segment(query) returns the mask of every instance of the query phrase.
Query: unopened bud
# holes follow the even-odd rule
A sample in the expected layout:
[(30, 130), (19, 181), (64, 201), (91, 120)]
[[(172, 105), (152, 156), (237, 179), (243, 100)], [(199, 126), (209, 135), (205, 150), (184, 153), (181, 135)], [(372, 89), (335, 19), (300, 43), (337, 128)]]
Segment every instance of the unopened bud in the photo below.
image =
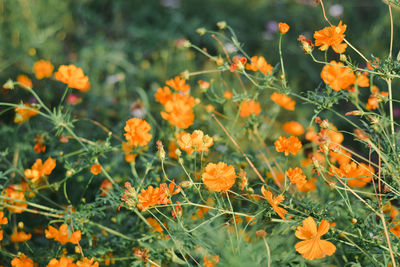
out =
[(352, 224), (356, 224), (357, 223), (357, 219), (356, 218), (352, 218), (351, 221)]
[(347, 116), (351, 115), (356, 116), (361, 116), (365, 113), (361, 110), (355, 110), (353, 111), (348, 112), (344, 115)]
[(194, 184), (190, 181), (182, 181), (180, 184), (180, 186), (184, 188), (188, 188), (192, 186)]
[(189, 40), (184, 40), (186, 41), (183, 41), (182, 45), (184, 46), (182, 47), (189, 48), (191, 47), (191, 42)]
[(19, 222), (18, 223), (18, 227), (19, 229), (23, 229), (24, 225), (25, 224), (21, 221)]
[(225, 21), (221, 21), (217, 23), (218, 28), (222, 30), (226, 28), (227, 24)]
[(257, 231), (256, 232), (256, 236), (261, 238), (265, 238), (267, 234), (264, 230), (259, 230)]
[(161, 141), (159, 139), (156, 143), (160, 158), (162, 161), (165, 160), (166, 153), (163, 147), (163, 145)]
[(74, 174), (74, 170), (70, 169), (72, 170), (68, 170), (66, 173), (66, 176), (69, 177), (73, 175)]
[(345, 54), (340, 54), (340, 61), (344, 61), (343, 62), (347, 60), (347, 58)]
[(371, 138), (361, 129), (355, 129), (354, 132), (356, 136), (359, 140), (366, 140)]
[(175, 154), (179, 157), (181, 157), (182, 152), (181, 151), (181, 150), (177, 148), (175, 151)]
[(198, 28), (196, 31), (198, 34), (202, 36), (203, 35), (206, 33), (206, 30), (203, 26), (202, 28)]
[(3, 88), (12, 90), (13, 88), (14, 90), (14, 83), (10, 78), (4, 85), (3, 83)]
[(185, 78), (183, 79), (188, 80), (190, 77), (190, 72), (187, 70), (184, 71), (180, 74), (182, 78)]

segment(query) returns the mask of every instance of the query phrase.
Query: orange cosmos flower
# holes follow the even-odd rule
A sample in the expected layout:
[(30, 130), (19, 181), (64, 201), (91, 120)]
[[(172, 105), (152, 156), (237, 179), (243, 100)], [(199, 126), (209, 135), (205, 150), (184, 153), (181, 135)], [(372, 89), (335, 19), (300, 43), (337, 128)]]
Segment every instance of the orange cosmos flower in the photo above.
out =
[(253, 114), (258, 115), (261, 113), (261, 108), (259, 103), (253, 100), (249, 100), (247, 101), (243, 101), (240, 106), (240, 116), (243, 117), (247, 117)]
[(24, 86), (30, 88), (32, 88), (32, 82), (31, 80), (28, 76), (21, 74), (17, 76), (17, 82), (21, 83)]
[(274, 92), (270, 97), (272, 101), (273, 101), (277, 104), (286, 109), (292, 111), (295, 109), (295, 104), (297, 103), (288, 96), (284, 94), (279, 94), (281, 93)]
[(126, 133), (124, 135), (129, 144), (133, 146), (146, 146), (149, 142), (151, 140), (152, 136), (149, 132), (151, 128), (150, 124), (148, 123), (144, 120), (137, 118), (132, 118), (127, 121), (125, 126), (124, 129)]
[(371, 89), (371, 94), (366, 105), (366, 109), (370, 110), (374, 110), (378, 108), (379, 107), (379, 103), (383, 101), (384, 98), (388, 96), (388, 92), (380, 92), (379, 88), (378, 87), (374, 85)]
[(66, 84), (71, 88), (73, 88), (81, 91), (84, 92), (88, 91), (90, 88), (89, 78), (88, 77), (84, 75), (84, 73), (82, 69), (71, 64), (72, 65), (61, 65), (58, 69), (58, 70), (55, 74), (55, 76), (56, 80), (60, 81)]
[(181, 76), (177, 76), (174, 78), (166, 81), (166, 85), (167, 85), (176, 90), (176, 91), (180, 91), (184, 93), (186, 93), (190, 90), (190, 86), (187, 84), (185, 79), (180, 77)]
[(278, 140), (274, 142), (275, 147), (277, 152), (284, 152), (286, 157), (287, 156), (288, 156), (290, 152), (293, 155), (295, 155), (301, 150), (302, 146), (302, 145), (298, 138), (294, 136), (291, 136), (288, 138), (281, 136), (280, 136)]
[(33, 71), (35, 74), (36, 78), (40, 80), (40, 79), (47, 78), (51, 77), (54, 69), (54, 67), (51, 63), (50, 61), (42, 60), (38, 60), (40, 61), (36, 61), (33, 66)]
[(150, 224), (154, 231), (161, 233), (163, 232), (163, 229), (159, 222), (154, 218), (150, 217), (145, 219), (147, 220), (146, 221)]
[(350, 163), (352, 154), (350, 153), (345, 150), (340, 148), (340, 149), (333, 151), (329, 151), (330, 159), (333, 163), (338, 162), (340, 166), (341, 165)]
[(73, 259), (72, 258), (62, 257), (58, 260), (54, 258), (52, 259), (51, 259), (46, 267), (75, 267), (77, 266), (73, 263)]
[(232, 72), (236, 69), (243, 70), (246, 64), (247, 60), (247, 58), (243, 57), (234, 56), (232, 60), (233, 62), (230, 67), (230, 72)]
[(283, 126), (283, 130), (293, 135), (298, 136), (302, 135), (305, 131), (303, 126), (298, 122), (294, 121), (292, 121), (285, 123)]
[(185, 151), (190, 155), (191, 154), (195, 151), (199, 153), (202, 151), (206, 152), (213, 144), (213, 138), (209, 137), (208, 135), (204, 135), (204, 133), (200, 130), (196, 130), (191, 134), (183, 132), (177, 135), (177, 142), (180, 148)]
[(233, 93), (231, 91), (227, 90), (224, 92), (224, 98), (227, 99), (231, 99), (233, 97)]
[(264, 57), (260, 56), (261, 57), (256, 56), (252, 56), (254, 57), (251, 57), (251, 62), (247, 64), (246, 65), (246, 69), (249, 70), (255, 71), (259, 71), (266, 75), (271, 75), (272, 73), (273, 67), (269, 64), (267, 62)]
[(201, 89), (205, 90), (209, 88), (210, 87), (210, 83), (206, 81), (200, 80), (198, 81), (198, 85), (199, 85)]
[(46, 175), (50, 175), (53, 170), (56, 166), (56, 161), (50, 157), (43, 164), (41, 159), (37, 159), (30, 169), (26, 169), (24, 173), (26, 178), (28, 179), (32, 179), (32, 183), (34, 183), (38, 181), (42, 176)]
[(102, 188), (101, 196), (107, 196), (108, 192), (113, 188), (113, 184), (107, 179), (104, 179), (100, 186), (101, 190)]
[(307, 182), (306, 177), (303, 173), (302, 169), (298, 167), (294, 168), (295, 169), (290, 168), (285, 172), (286, 174), (290, 179), (291, 183), (301, 186), (305, 185)]
[(21, 255), (17, 258), (16, 256), (11, 262), (11, 266), (14, 267), (33, 267), (35, 263), (23, 253), (21, 253)]
[[(5, 191), (5, 196), (11, 198), (24, 201), (26, 200), (23, 188), (21, 184), (11, 184), (13, 185), (9, 185)], [(8, 200), (3, 200), (6, 202), (13, 206), (14, 207), (7, 207), (7, 208), (10, 212), (21, 213), (29, 206), (27, 205), (29, 204), (18, 201)]]
[(338, 177), (343, 177), (347, 178), (347, 182), (349, 186), (354, 187), (362, 187), (366, 186), (368, 182), (372, 180), (374, 172), (374, 168), (363, 163), (358, 164), (353, 161), (351, 163), (343, 164), (339, 168), (335, 167), (330, 167), (330, 175)]
[(176, 153), (176, 149), (178, 149), (178, 147), (176, 143), (177, 142), (171, 141), (170, 141), (168, 145), (168, 156), (175, 159), (178, 159), (178, 157)]
[(280, 23), (278, 24), (279, 26), (279, 30), (281, 34), (286, 34), (289, 30), (290, 28), (288, 24), (286, 23)]
[(169, 101), (172, 97), (172, 93), (169, 87), (167, 86), (162, 87), (164, 88), (158, 88), (156, 94), (154, 96), (157, 102), (161, 103), (163, 105)]
[(335, 253), (336, 249), (335, 245), (330, 242), (325, 240), (321, 240), (321, 237), (329, 231), (330, 224), (326, 220), (322, 220), (318, 228), (313, 218), (309, 217), (303, 221), (303, 226), (298, 226), (296, 231), (295, 236), (303, 241), (298, 242), (295, 246), (296, 251), (302, 255), (306, 259), (311, 260), (318, 259), (333, 255)]
[(192, 125), (194, 120), (194, 115), (193, 108), (195, 105), (194, 98), (187, 95), (174, 94), (171, 99), (164, 104), (165, 112), (160, 113), (163, 119), (168, 120), (170, 124), (171, 124), (179, 128), (185, 129)]
[(356, 82), (356, 77), (351, 68), (349, 67), (344, 67), (344, 64), (341, 62), (332, 61), (329, 63), (334, 65), (325, 65), (321, 73), (321, 77), (325, 83), (329, 85), (333, 90), (338, 91), (345, 89), (350, 86)]
[(331, 46), (333, 50), (337, 53), (344, 53), (347, 47), (347, 44), (341, 42), (344, 40), (345, 36), (344, 32), (346, 31), (347, 25), (343, 24), (342, 25), (342, 21), (340, 21), (337, 27), (333, 25), (329, 27), (326, 27), (323, 29), (314, 33), (315, 43), (316, 46), (321, 46), (318, 48), (322, 51), (326, 50)]
[(317, 179), (315, 178), (311, 178), (311, 179), (306, 181), (306, 183), (302, 184), (296, 184), (296, 187), (299, 192), (304, 192), (304, 193), (317, 190), (316, 189), (316, 187), (315, 183)]
[(63, 245), (69, 242), (73, 244), (77, 244), (81, 239), (81, 232), (80, 230), (72, 232), (68, 230), (68, 226), (66, 224), (62, 224), (59, 228), (58, 230), (50, 225), (48, 231), (46, 228), (45, 233), (45, 235), (47, 239), (54, 239), (54, 240), (59, 242)]
[(29, 240), (30, 240), (32, 235), (30, 233), (28, 234), (22, 231), (20, 232), (13, 232), (10, 237), (11, 241), (12, 242), (16, 243), (21, 242), (25, 242)]
[(219, 162), (216, 164), (210, 163), (206, 166), (205, 170), (202, 175), (202, 180), (208, 189), (216, 192), (225, 191), (229, 189), (234, 185), (236, 177), (235, 171), (233, 165), (228, 165), (223, 162)]
[(46, 147), (47, 146), (43, 145), (44, 139), (43, 137), (38, 134), (37, 133), (35, 140), (34, 138), (35, 143), (34, 148), (35, 153), (39, 153), (44, 152), (46, 151)]
[(81, 261), (77, 261), (76, 264), (77, 267), (98, 267), (99, 265), (99, 263), (94, 261), (94, 258), (89, 259), (85, 257)]
[[(1, 225), (4, 225), (8, 223), (8, 221), (7, 217), (4, 217), (4, 212), (2, 211), (0, 211), (0, 229), (1, 229)], [(0, 230), (0, 241), (3, 240), (3, 231), (4, 230)]]
[(209, 256), (204, 256), (203, 260), (204, 262), (204, 266), (209, 267), (215, 267), (219, 261), (219, 255), (214, 256), (208, 255)]
[(155, 205), (160, 204), (160, 200), (164, 199), (167, 197), (165, 193), (161, 191), (159, 187), (154, 188), (154, 187), (150, 185), (147, 189), (142, 189), (140, 194), (138, 196), (139, 204), (138, 202), (137, 206), (139, 209), (144, 211), (151, 207)]
[(284, 220), (285, 220), (285, 215), (288, 211), (278, 206), (280, 203), (284, 201), (284, 197), (283, 195), (279, 195), (275, 197), (273, 195), (271, 191), (266, 190), (264, 186), (262, 186), (261, 191), (263, 195), (267, 200), (277, 214)]
[(23, 107), (18, 106), (14, 108), (15, 114), (14, 122), (18, 124), (21, 124), (27, 121), (32, 117), (37, 115), (38, 111), (38, 109), (31, 106), (30, 104), (25, 103), (24, 102)]
[(98, 175), (101, 171), (101, 165), (99, 164), (95, 164), (91, 166), (90, 172), (94, 175)]

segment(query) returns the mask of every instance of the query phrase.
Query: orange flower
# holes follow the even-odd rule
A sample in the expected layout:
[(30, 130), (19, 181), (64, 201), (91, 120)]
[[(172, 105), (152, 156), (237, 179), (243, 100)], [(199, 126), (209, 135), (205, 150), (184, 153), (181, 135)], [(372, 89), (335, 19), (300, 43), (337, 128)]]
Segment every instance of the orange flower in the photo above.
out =
[(190, 86), (187, 84), (185, 79), (180, 77), (181, 76), (177, 76), (174, 78), (166, 81), (166, 85), (167, 85), (176, 90), (176, 91), (180, 91), (184, 93), (186, 93), (190, 90)]
[(178, 149), (178, 148), (177, 144), (173, 141), (170, 141), (168, 147), (168, 156), (175, 159), (178, 159), (178, 157), (176, 153), (176, 149)]
[(368, 87), (370, 86), (369, 81), (368, 75), (367, 72), (363, 73), (364, 74), (357, 73), (356, 77), (356, 81), (355, 84), (360, 87)]
[(337, 27), (333, 25), (329, 27), (326, 27), (323, 29), (314, 33), (315, 43), (316, 46), (321, 46), (318, 48), (322, 51), (326, 50), (331, 46), (333, 50), (337, 53), (344, 53), (347, 47), (347, 44), (341, 42), (344, 40), (345, 36), (344, 32), (346, 31), (347, 25), (343, 24), (342, 26), (342, 21), (340, 21)]
[(215, 267), (219, 261), (219, 255), (214, 256), (208, 255), (209, 256), (204, 256), (203, 260), (204, 262), (204, 266), (209, 267)]
[(59, 228), (59, 230), (51, 226), (50, 225), (48, 231), (46, 228), (45, 233), (45, 235), (47, 239), (54, 239), (54, 240), (59, 242), (63, 245), (69, 242), (73, 244), (77, 244), (81, 239), (81, 232), (80, 230), (72, 232), (68, 230), (68, 226), (66, 224), (62, 224)]
[(113, 184), (107, 179), (104, 179), (101, 185), (100, 186), (101, 190), (102, 188), (101, 196), (107, 196), (108, 192), (113, 188)]
[(344, 67), (344, 64), (341, 62), (331, 61), (330, 64), (332, 65), (325, 65), (321, 73), (321, 77), (325, 83), (329, 85), (333, 90), (338, 91), (345, 89), (350, 86), (356, 82), (356, 77), (351, 68), (349, 67)]
[(207, 164), (206, 168), (202, 175), (202, 180), (206, 187), (211, 190), (216, 192), (225, 191), (229, 189), (234, 185), (236, 177), (235, 171), (233, 165), (228, 165), (223, 162), (218, 162), (217, 164), (211, 163)]
[(88, 77), (84, 75), (84, 73), (82, 69), (71, 64), (72, 65), (61, 65), (58, 69), (58, 70), (55, 74), (55, 76), (56, 80), (60, 81), (66, 84), (71, 88), (73, 88), (81, 91), (84, 92), (88, 91), (90, 88), (90, 84), (89, 79)]
[(43, 164), (41, 159), (37, 159), (35, 163), (32, 165), (31, 169), (26, 169), (24, 173), (26, 178), (28, 179), (32, 179), (32, 183), (34, 183), (38, 181), (42, 176), (46, 175), (50, 175), (56, 165), (56, 161), (50, 157)]
[(200, 80), (198, 81), (198, 85), (199, 85), (201, 89), (205, 90), (209, 88), (210, 87), (210, 83), (206, 81)]
[(202, 151), (206, 152), (213, 144), (213, 138), (209, 137), (208, 135), (204, 135), (204, 133), (200, 130), (196, 130), (191, 134), (183, 132), (177, 135), (177, 142), (180, 148), (185, 151), (190, 155), (191, 154), (195, 151), (199, 153)]
[(58, 260), (54, 258), (52, 259), (51, 259), (46, 267), (75, 267), (77, 266), (73, 263), (73, 259), (72, 258), (62, 257)]
[(262, 186), (261, 191), (263, 195), (267, 200), (277, 214), (284, 220), (285, 220), (285, 215), (288, 211), (278, 206), (280, 203), (284, 201), (284, 197), (283, 195), (279, 195), (275, 197), (273, 196), (272, 192), (269, 191), (264, 188), (264, 186)]
[(354, 187), (363, 187), (367, 185), (367, 183), (371, 181), (374, 173), (374, 170), (372, 166), (369, 166), (364, 163), (358, 164), (353, 161), (351, 163), (343, 164), (339, 168), (335, 167), (331, 167), (330, 169), (330, 173), (332, 176), (349, 178), (347, 180), (349, 186)]
[(172, 93), (169, 87), (165, 86), (162, 88), (158, 88), (156, 94), (154, 96), (157, 102), (161, 103), (163, 105), (167, 103), (172, 97)]
[(11, 266), (14, 267), (32, 267), (34, 266), (34, 262), (23, 253), (21, 253), (21, 255), (17, 258), (16, 256), (11, 262)]
[[(26, 200), (25, 197), (24, 191), (21, 184), (13, 184), (8, 186), (5, 192), (5, 196), (11, 198), (24, 201)], [(7, 208), (10, 212), (21, 213), (29, 206), (27, 205), (29, 204), (18, 201), (9, 200), (5, 200), (5, 202), (6, 202), (13, 206), (14, 207), (7, 207)]]
[(30, 240), (32, 235), (30, 233), (28, 234), (22, 231), (20, 232), (13, 232), (10, 237), (11, 241), (12, 242), (16, 243), (21, 242), (25, 242), (29, 240)]
[(288, 24), (286, 23), (280, 23), (278, 24), (279, 26), (279, 30), (281, 34), (286, 34), (289, 30), (290, 28)]
[(378, 87), (374, 85), (371, 89), (371, 94), (366, 105), (366, 109), (370, 110), (374, 110), (378, 108), (379, 107), (379, 103), (382, 102), (383, 98), (387, 97), (388, 96), (388, 92), (380, 92), (379, 88)]
[(101, 171), (101, 169), (102, 169), (100, 164), (95, 164), (91, 166), (90, 172), (94, 175), (98, 175)]
[(297, 190), (300, 192), (304, 192), (304, 193), (317, 190), (316, 189), (316, 187), (315, 183), (317, 179), (315, 178), (311, 178), (311, 179), (306, 181), (306, 183), (302, 184), (296, 184)]
[(21, 83), (24, 86), (30, 88), (32, 88), (32, 82), (31, 80), (28, 76), (21, 74), (17, 76), (17, 82)]
[(126, 133), (124, 135), (129, 144), (133, 146), (146, 146), (149, 142), (151, 140), (152, 136), (149, 132), (151, 128), (150, 124), (148, 123), (144, 120), (137, 118), (132, 118), (127, 121), (125, 126), (124, 129)]
[(186, 95), (177, 94), (173, 94), (170, 100), (167, 101), (164, 105), (165, 112), (160, 113), (163, 119), (168, 120), (170, 124), (171, 124), (179, 128), (185, 129), (192, 125), (194, 120), (194, 116), (193, 107), (195, 106), (195, 102), (193, 97)]
[(313, 218), (309, 217), (303, 221), (303, 226), (298, 226), (296, 231), (295, 236), (303, 241), (298, 242), (295, 246), (296, 251), (300, 253), (305, 259), (311, 260), (318, 259), (333, 255), (335, 253), (336, 249), (335, 245), (330, 242), (325, 240), (321, 240), (321, 237), (329, 231), (330, 224), (326, 220), (322, 220), (318, 228)]
[(292, 121), (285, 123), (283, 126), (283, 130), (293, 135), (298, 136), (302, 135), (304, 132), (305, 131), (303, 126), (298, 122), (294, 121)]
[(154, 187), (150, 185), (147, 189), (142, 189), (140, 194), (138, 196), (139, 204), (137, 204), (137, 207), (141, 210), (145, 211), (146, 210), (150, 207), (155, 205), (160, 204), (160, 199), (164, 199), (167, 197), (165, 193), (161, 191), (159, 187), (154, 188)]
[(36, 61), (33, 66), (33, 71), (35, 74), (36, 78), (40, 80), (41, 79), (51, 77), (54, 69), (54, 67), (51, 63), (50, 61), (42, 60), (38, 60), (40, 61)]
[(14, 108), (15, 112), (15, 116), (14, 121), (16, 123), (21, 124), (27, 121), (32, 117), (37, 115), (38, 111), (38, 109), (31, 106), (30, 104), (25, 103), (24, 102), (23, 107), (18, 106)]
[(150, 224), (154, 231), (161, 233), (163, 232), (163, 228), (162, 227), (155, 218), (149, 217), (150, 218), (146, 218), (146, 221)]
[(293, 155), (295, 155), (301, 150), (302, 146), (302, 145), (298, 138), (294, 136), (291, 136), (288, 138), (281, 136), (280, 136), (278, 140), (274, 142), (275, 147), (277, 152), (284, 152), (286, 157), (287, 156), (288, 156), (290, 152)]
[(247, 60), (247, 58), (243, 57), (234, 56), (232, 60), (233, 62), (230, 67), (230, 72), (234, 72), (235, 69), (243, 70), (246, 64)]
[(224, 98), (227, 99), (231, 99), (233, 97), (233, 93), (231, 91), (227, 90), (224, 92)]
[[(1, 225), (4, 225), (8, 223), (8, 221), (7, 217), (4, 217), (4, 212), (2, 211), (0, 211), (0, 229), (1, 229)], [(3, 231), (4, 230), (0, 230), (0, 241), (3, 240)]]
[(46, 151), (46, 147), (44, 144), (43, 146), (44, 138), (42, 137), (38, 134), (37, 133), (35, 140), (34, 139), (35, 143), (34, 149), (35, 153), (39, 153), (44, 152)]
[(247, 70), (258, 71), (258, 70), (262, 72), (263, 74), (267, 75), (271, 75), (272, 73), (273, 67), (269, 64), (267, 62), (264, 57), (260, 56), (261, 57), (256, 56), (252, 56), (254, 57), (251, 57), (251, 62), (245, 65)]
[(259, 103), (253, 100), (249, 100), (247, 101), (243, 101), (240, 106), (240, 116), (243, 117), (247, 117), (253, 114), (258, 115), (261, 113), (261, 108)]
[(298, 167), (297, 167), (294, 169), (290, 168), (285, 172), (286, 174), (290, 179), (291, 183), (301, 186), (305, 185), (307, 183), (306, 178), (306, 177), (303, 173), (302, 169)]
[(279, 94), (281, 93), (274, 92), (270, 97), (272, 101), (273, 101), (277, 104), (286, 109), (292, 111), (295, 109), (295, 104), (297, 103), (288, 96), (284, 94)]
[(77, 261), (76, 264), (77, 267), (98, 267), (99, 265), (99, 263), (94, 261), (94, 258), (89, 259), (85, 257), (85, 258), (82, 259), (82, 261)]

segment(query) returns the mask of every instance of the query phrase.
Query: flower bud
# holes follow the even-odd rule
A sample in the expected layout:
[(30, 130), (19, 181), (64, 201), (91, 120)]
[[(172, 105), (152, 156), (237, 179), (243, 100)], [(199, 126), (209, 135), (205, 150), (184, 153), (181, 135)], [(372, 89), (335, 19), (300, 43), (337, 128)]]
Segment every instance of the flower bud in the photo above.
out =
[(185, 42), (184, 40), (182, 45), (184, 46), (182, 47), (189, 48), (191, 47), (191, 42), (189, 40), (185, 40)]
[(3, 83), (3, 88), (12, 90), (13, 88), (14, 90), (14, 83), (10, 78), (4, 85)]
[(184, 188), (188, 188), (192, 186), (194, 184), (190, 181), (182, 181), (180, 184), (180, 186)]
[(346, 55), (344, 54), (340, 54), (340, 61), (341, 61), (345, 62), (347, 59)]
[(221, 21), (217, 23), (218, 28), (222, 30), (226, 28), (227, 24), (225, 21)]
[(265, 238), (267, 234), (264, 230), (259, 230), (257, 231), (256, 232), (256, 236), (260, 238)]
[(206, 30), (203, 26), (202, 28), (198, 28), (196, 31), (200, 36), (204, 35), (206, 32)]

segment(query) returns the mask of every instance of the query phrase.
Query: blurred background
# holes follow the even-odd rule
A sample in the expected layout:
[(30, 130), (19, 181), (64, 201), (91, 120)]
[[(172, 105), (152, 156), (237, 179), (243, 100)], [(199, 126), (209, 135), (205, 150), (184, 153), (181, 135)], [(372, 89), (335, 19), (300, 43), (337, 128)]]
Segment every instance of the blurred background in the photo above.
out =
[[(214, 40), (208, 36), (200, 36), (195, 30), (201, 27), (212, 30), (217, 30), (216, 22), (225, 21), (233, 28), (248, 54), (264, 56), (270, 64), (275, 65), (279, 62), (278, 49), (278, 22), (287, 22), (291, 28), (284, 41), (284, 56), (290, 84), (293, 89), (301, 91), (313, 90), (321, 84), (320, 73), (322, 66), (313, 62), (309, 56), (305, 56), (296, 39), (301, 34), (311, 38), (314, 32), (326, 26), (320, 7), (312, 0), (155, 0), (151, 1), (131, 0), (65, 0), (61, 1), (47, 0), (0, 0), (0, 80), (3, 84), (9, 78), (16, 79), (17, 74), (25, 74), (34, 79), (32, 68), (34, 61), (41, 59), (49, 60), (56, 66), (72, 63), (82, 67), (90, 79), (92, 87), (91, 92), (83, 98), (84, 104), (98, 106), (90, 111), (86, 109), (81, 112), (93, 112), (92, 118), (100, 117), (104, 120), (122, 117), (117, 115), (120, 111), (125, 110), (139, 97), (151, 96), (165, 80), (186, 70), (195, 71), (205, 68), (206, 58), (195, 51), (181, 48), (182, 40), (187, 39), (202, 48), (206, 47), (211, 54), (218, 54)], [(387, 14), (387, 6), (379, 0), (348, 1), (336, 0), (325, 1), (327, 13), (332, 23), (337, 24), (341, 19), (347, 26), (347, 38), (367, 56), (383, 57), (388, 54), (389, 38), (389, 18)], [(61, 84), (55, 82), (51, 89), (44, 92), (47, 100), (59, 98), (63, 91)], [(22, 99), (21, 93), (13, 91), (1, 94), (7, 101), (18, 102)], [(33, 80), (33, 87), (49, 86), (47, 82)], [(348, 49), (350, 55), (355, 62), (360, 62), (362, 68), (364, 63)], [(394, 52), (396, 55), (399, 48), (395, 42)], [(331, 58), (338, 56), (332, 53)], [(111, 108), (104, 113), (106, 107)]]

